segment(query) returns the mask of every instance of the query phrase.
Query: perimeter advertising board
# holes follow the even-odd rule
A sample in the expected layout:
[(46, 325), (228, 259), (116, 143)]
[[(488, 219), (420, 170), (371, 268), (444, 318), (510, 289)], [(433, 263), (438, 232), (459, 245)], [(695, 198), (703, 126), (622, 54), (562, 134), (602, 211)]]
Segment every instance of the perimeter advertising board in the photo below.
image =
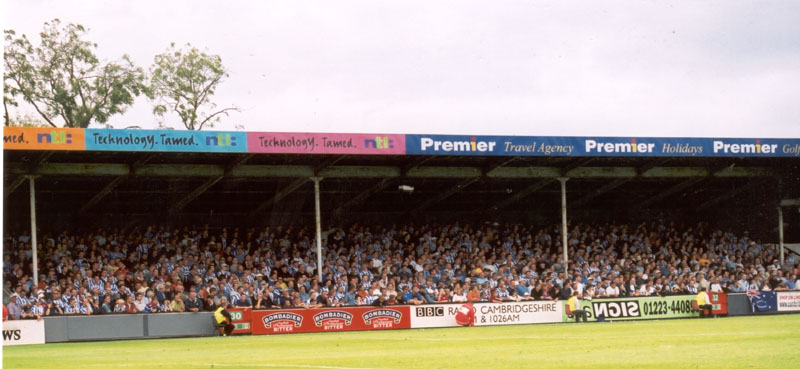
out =
[(45, 337), (44, 320), (10, 320), (2, 322), (3, 345), (45, 344)]
[(777, 292), (777, 303), (778, 301), (777, 311), (782, 312), (800, 312), (800, 291), (791, 291), (787, 292)]
[(454, 303), (450, 304), (427, 304), (414, 306), (410, 306), (410, 320), (411, 328), (427, 328), (450, 327), (454, 327), (458, 326), (455, 319), (458, 309), (463, 304), (459, 303)]
[(717, 315), (728, 315), (728, 305), (727, 294), (722, 292), (709, 292), (709, 299), (712, 305), (712, 314)]
[[(587, 312), (588, 321), (596, 321), (598, 316), (603, 316), (605, 320), (611, 321), (620, 320), (634, 320), (680, 318), (695, 317), (699, 316), (698, 312), (694, 311), (691, 304), (695, 297), (691, 295), (683, 295), (681, 296), (651, 297), (617, 298), (613, 299), (580, 300), (580, 308)], [(567, 316), (565, 311), (563, 317), (563, 322), (570, 322), (575, 320)], [(567, 302), (561, 302), (562, 307)]]
[(561, 322), (561, 318), (563, 314), (563, 304), (553, 301), (527, 301), (525, 302), (491, 303), (486, 303), (476, 304), (475, 325), (500, 325), (523, 324), (550, 323)]
[(233, 334), (251, 334), (251, 316), (252, 308), (231, 308), (226, 310), (231, 314), (231, 322), (234, 326)]
[(359, 307), (331, 308), (307, 310), (302, 309), (280, 310), (260, 310), (252, 311), (252, 334), (258, 334), (307, 333), (314, 332), (401, 329), (411, 328), (409, 306), (392, 306), (390, 307)]
[[(484, 303), (474, 303), (475, 313), (475, 325), (499, 325), (522, 324), (553, 323), (562, 322), (562, 305), (552, 301), (526, 301), (524, 302)], [(462, 304), (438, 304), (411, 306), (411, 328), (458, 327), (455, 318), (458, 309)]]

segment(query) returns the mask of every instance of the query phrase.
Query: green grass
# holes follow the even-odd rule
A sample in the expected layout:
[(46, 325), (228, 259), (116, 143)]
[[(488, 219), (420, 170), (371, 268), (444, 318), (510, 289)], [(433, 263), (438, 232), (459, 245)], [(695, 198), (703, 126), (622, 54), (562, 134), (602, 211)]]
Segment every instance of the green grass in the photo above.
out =
[(391, 331), (277, 335), (53, 344), (3, 347), (3, 368), (331, 368), (605, 368), (800, 368), (800, 314), (775, 316), (631, 322), (480, 327)]

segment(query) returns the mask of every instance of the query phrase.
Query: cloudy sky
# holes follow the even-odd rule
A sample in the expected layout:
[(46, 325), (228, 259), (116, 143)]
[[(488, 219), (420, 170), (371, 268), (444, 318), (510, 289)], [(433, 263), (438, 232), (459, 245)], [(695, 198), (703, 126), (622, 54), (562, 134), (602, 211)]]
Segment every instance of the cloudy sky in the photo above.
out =
[[(139, 65), (148, 68), (154, 55), (165, 50), (171, 42), (190, 43), (220, 55), (231, 76), (219, 88), (214, 100), (221, 106), (236, 105), (243, 110), (225, 119), (216, 129), (232, 129), (238, 123), (250, 131), (405, 133), (446, 133), (519, 135), (689, 136), (696, 137), (800, 137), (800, 1), (410, 1), (235, 1), (230, 4), (220, 1), (4, 0), (4, 26), (35, 39), (44, 22), (56, 18), (90, 27), (89, 39), (98, 43), (98, 55), (111, 61), (126, 53)], [(126, 114), (111, 119), (116, 129), (132, 125), (155, 128), (150, 103), (142, 97)]]

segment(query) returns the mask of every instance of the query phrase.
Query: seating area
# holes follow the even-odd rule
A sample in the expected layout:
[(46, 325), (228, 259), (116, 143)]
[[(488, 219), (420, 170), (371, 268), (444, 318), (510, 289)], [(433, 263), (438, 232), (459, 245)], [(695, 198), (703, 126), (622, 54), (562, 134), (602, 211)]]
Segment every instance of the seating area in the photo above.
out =
[(563, 266), (560, 225), (497, 224), (488, 222), (477, 224), (404, 224), (388, 226), (354, 224), (344, 227), (333, 227), (323, 232), (322, 278), (317, 276), (315, 239), (311, 227), (249, 229), (203, 225), (173, 227), (154, 225), (128, 232), (101, 228), (86, 232), (57, 231), (38, 234), (39, 281), (32, 280), (30, 235), (26, 232), (5, 234), (3, 254), (4, 298), (13, 319), (47, 316), (213, 311), (223, 296), (235, 306), (248, 306), (257, 309), (298, 308), (478, 301), (565, 300), (576, 290), (586, 299), (633, 296), (660, 296), (694, 294), (704, 287), (710, 291), (735, 292), (800, 289), (800, 259), (791, 253), (780, 266), (778, 251), (743, 232), (716, 229), (707, 223), (681, 225), (668, 219), (643, 223), (571, 224), (568, 236), (568, 264)]

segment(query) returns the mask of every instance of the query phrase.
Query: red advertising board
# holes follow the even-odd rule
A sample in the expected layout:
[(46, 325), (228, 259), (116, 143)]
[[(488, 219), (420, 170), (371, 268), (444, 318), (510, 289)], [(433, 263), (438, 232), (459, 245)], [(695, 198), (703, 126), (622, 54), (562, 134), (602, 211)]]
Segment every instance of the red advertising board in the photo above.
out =
[(339, 331), (375, 330), (390, 329), (407, 329), (411, 327), (410, 320), (410, 306), (393, 306), (391, 307), (354, 307), (342, 308), (275, 310), (256, 310), (251, 313), (252, 321), (251, 328), (253, 334), (307, 333), (314, 332)]
[(722, 292), (709, 292), (709, 299), (713, 307), (712, 310), (712, 314), (719, 315), (728, 315), (728, 308), (727, 295)]
[(235, 327), (232, 333), (235, 334), (251, 334), (251, 314), (252, 308), (230, 308), (226, 310), (231, 314), (231, 322)]

